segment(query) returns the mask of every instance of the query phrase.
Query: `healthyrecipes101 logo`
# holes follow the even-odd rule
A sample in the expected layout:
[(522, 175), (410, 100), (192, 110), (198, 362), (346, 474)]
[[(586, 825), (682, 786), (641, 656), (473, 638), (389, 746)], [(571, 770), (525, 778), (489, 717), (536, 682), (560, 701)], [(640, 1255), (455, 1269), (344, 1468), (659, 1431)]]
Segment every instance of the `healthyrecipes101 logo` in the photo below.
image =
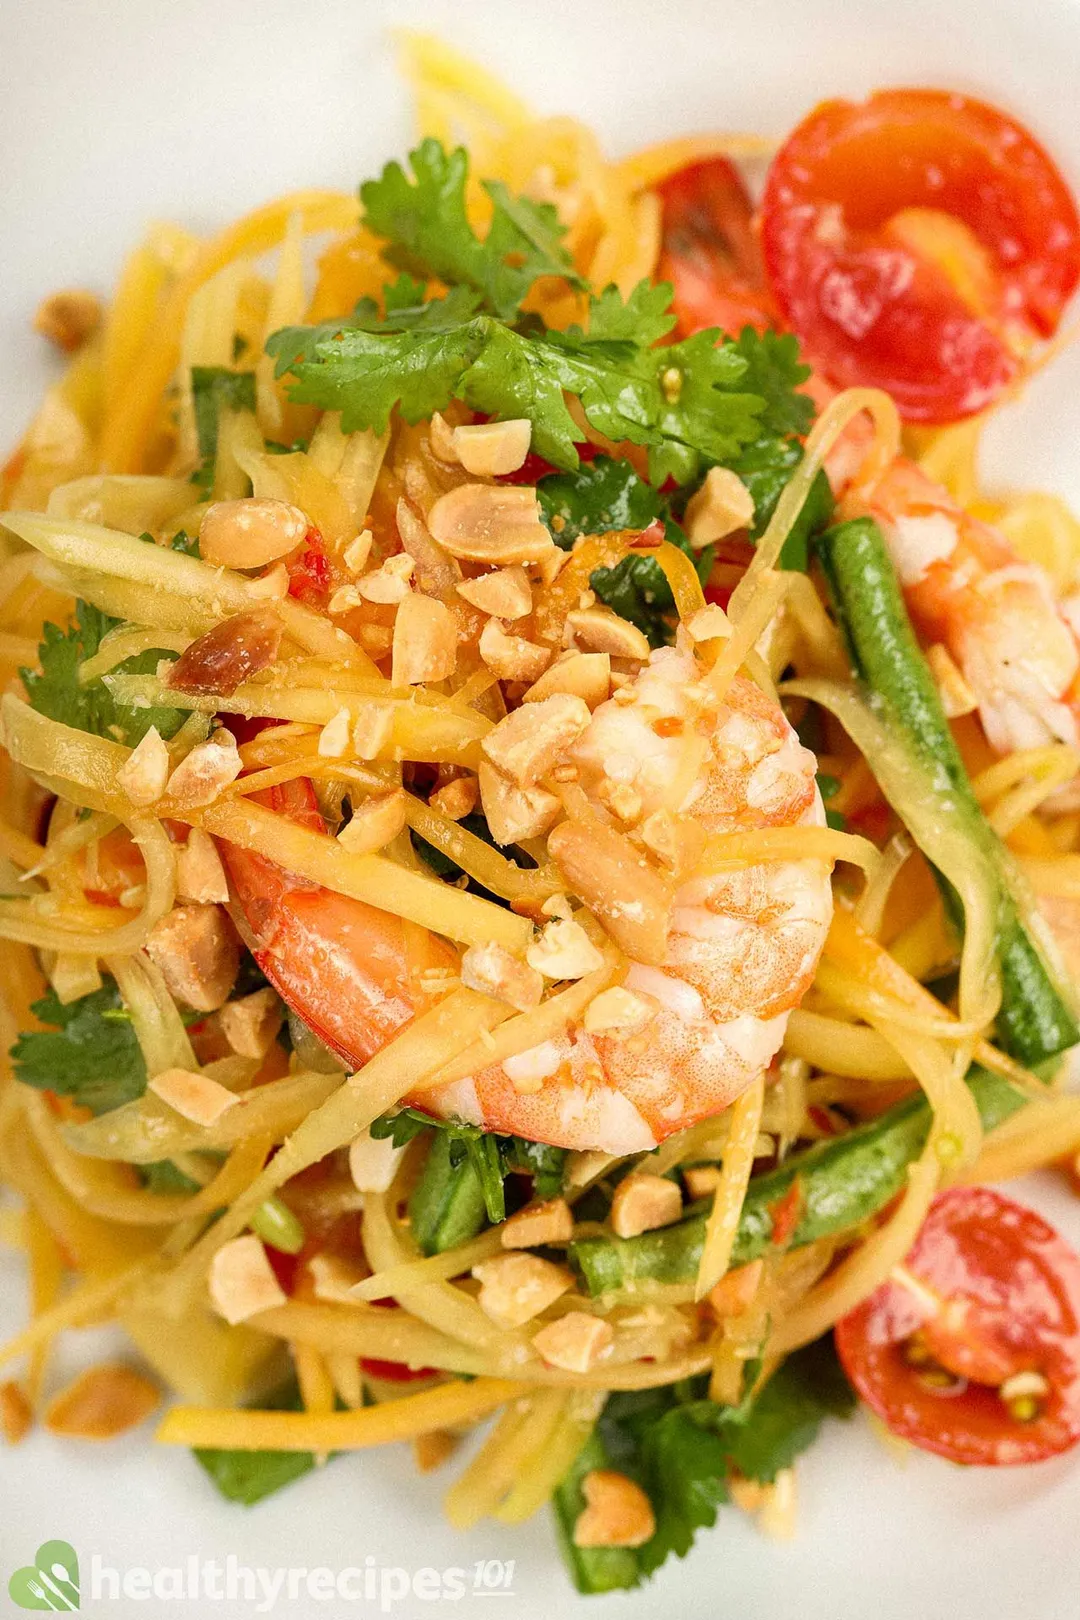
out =
[(457, 1602), (463, 1599), (513, 1597), (515, 1562), (483, 1558), (469, 1567), (407, 1569), (378, 1563), (368, 1556), (361, 1565), (342, 1568), (245, 1566), (231, 1553), (223, 1561), (188, 1555), (181, 1564), (151, 1568), (141, 1566), (117, 1569), (95, 1553), (90, 1557), (86, 1592), (81, 1591), (79, 1561), (75, 1550), (65, 1541), (49, 1540), (38, 1547), (34, 1563), (17, 1570), (9, 1579), (8, 1592), (19, 1609), (58, 1612), (78, 1611), (82, 1603), (150, 1600), (229, 1603), (250, 1605), (255, 1614), (268, 1614), (280, 1603), (304, 1602), (306, 1614), (311, 1603), (359, 1603), (386, 1615), (407, 1599), (423, 1602)]
[(68, 1612), (80, 1609), (79, 1564), (77, 1554), (71, 1545), (64, 1541), (50, 1539), (37, 1549), (34, 1564), (16, 1570), (9, 1580), (8, 1591), (15, 1604), (22, 1609), (58, 1612)]

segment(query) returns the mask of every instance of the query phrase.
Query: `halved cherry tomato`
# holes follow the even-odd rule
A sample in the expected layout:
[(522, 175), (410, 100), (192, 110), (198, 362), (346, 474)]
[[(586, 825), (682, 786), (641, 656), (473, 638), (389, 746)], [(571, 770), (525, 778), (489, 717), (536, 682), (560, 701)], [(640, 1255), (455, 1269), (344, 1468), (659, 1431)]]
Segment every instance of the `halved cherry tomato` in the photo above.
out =
[[(1080, 1258), (1039, 1215), (988, 1188), (953, 1188), (937, 1197), (904, 1266), (914, 1283), (890, 1281), (836, 1325), (836, 1343), (844, 1368), (859, 1394), (893, 1432), (916, 1445), (959, 1463), (997, 1465), (1034, 1462), (1063, 1451), (1080, 1441)], [(1017, 1384), (1011, 1392), (1008, 1379), (1035, 1374)]]
[(675, 172), (657, 188), (662, 206), (662, 246), (655, 279), (672, 283), (679, 335), (688, 335), (703, 328), (717, 327), (736, 335), (748, 324), (760, 329), (780, 324), (777, 309), (767, 284), (760, 245), (754, 229), (752, 203), (740, 175), (726, 158), (716, 156)]
[(862, 105), (837, 100), (820, 105), (789, 137), (770, 169), (762, 203), (762, 243), (769, 280), (786, 322), (802, 340), (808, 357), (835, 385), (873, 384), (891, 392), (906, 420), (934, 422), (950, 421), (985, 408), (1019, 373), (1021, 355), (1035, 337), (1050, 336), (1080, 278), (1080, 218), (1068, 187), (1050, 157), (1027, 131), (1003, 113), (978, 101), (941, 90), (880, 91)]

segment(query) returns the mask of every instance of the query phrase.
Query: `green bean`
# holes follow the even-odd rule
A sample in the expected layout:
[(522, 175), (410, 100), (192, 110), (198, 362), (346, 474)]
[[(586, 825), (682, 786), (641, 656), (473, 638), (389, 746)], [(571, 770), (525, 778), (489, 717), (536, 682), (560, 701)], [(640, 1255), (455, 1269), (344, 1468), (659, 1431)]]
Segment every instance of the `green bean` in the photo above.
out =
[[(921, 1093), (903, 1100), (886, 1113), (840, 1137), (819, 1143), (750, 1181), (740, 1218), (731, 1264), (742, 1265), (770, 1251), (777, 1208), (786, 1197), (797, 1196), (798, 1221), (780, 1248), (803, 1246), (818, 1239), (852, 1231), (881, 1210), (906, 1184), (908, 1166), (924, 1148), (932, 1121), (930, 1107)], [(569, 1258), (593, 1296), (645, 1282), (690, 1283), (696, 1278), (706, 1228), (706, 1207), (675, 1224), (627, 1239), (603, 1236), (580, 1239), (570, 1245)], [(975, 1065), (966, 1078), (987, 1131), (1025, 1104), (1024, 1094), (992, 1072)]]
[(278, 1197), (271, 1197), (263, 1202), (253, 1214), (250, 1223), (251, 1229), (268, 1246), (278, 1251), (289, 1254), (298, 1254), (304, 1246), (305, 1234), (303, 1225), (290, 1208)]
[(586, 1505), (581, 1485), (586, 1474), (596, 1469), (608, 1469), (613, 1466), (598, 1432), (594, 1431), (552, 1497), (556, 1525), (565, 1561), (578, 1591), (588, 1595), (635, 1587), (641, 1578), (637, 1551), (628, 1547), (579, 1547), (573, 1540), (574, 1525)]
[[(815, 546), (857, 676), (868, 690), (877, 711), (887, 720), (907, 751), (927, 771), (935, 796), (935, 813), (957, 825), (989, 860), (998, 877), (996, 950), (1001, 976), (1001, 1005), (997, 1018), (998, 1040), (1005, 1050), (1029, 1067), (1057, 1054), (1080, 1041), (1080, 1029), (1025, 926), (1012, 891), (1009, 858), (981, 812), (942, 708), (936, 685), (915, 637), (881, 531), (871, 519), (859, 519), (836, 526), (817, 538)], [(936, 873), (953, 923), (962, 928), (963, 911), (958, 895), (941, 875)]]
[(452, 1162), (452, 1140), (446, 1131), (435, 1131), (425, 1165), (409, 1200), (409, 1214), (412, 1234), (424, 1255), (440, 1253), (468, 1241), (481, 1230), (486, 1220), (486, 1208), (482, 1183), (471, 1157), (462, 1157), (459, 1162)]

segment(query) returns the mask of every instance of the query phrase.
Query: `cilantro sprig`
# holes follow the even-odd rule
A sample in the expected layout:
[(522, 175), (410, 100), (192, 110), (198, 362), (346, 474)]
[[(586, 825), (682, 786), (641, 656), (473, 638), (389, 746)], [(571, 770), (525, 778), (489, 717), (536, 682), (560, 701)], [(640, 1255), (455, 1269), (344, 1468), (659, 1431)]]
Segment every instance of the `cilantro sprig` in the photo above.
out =
[[(728, 463), (763, 436), (794, 432), (810, 403), (793, 404), (794, 374), (790, 349), (762, 345), (752, 332), (733, 343), (717, 331), (704, 331), (677, 343), (664, 343), (673, 325), (670, 286), (642, 283), (625, 298), (613, 286), (589, 297), (587, 324), (553, 331), (521, 307), (538, 278), (557, 276), (581, 288), (550, 205), (512, 197), (500, 183), (483, 183), (492, 206), (492, 224), (483, 240), (470, 227), (465, 200), (469, 163), (463, 150), (448, 153), (431, 139), (411, 154), (412, 178), (395, 162), (360, 189), (366, 227), (384, 240), (386, 257), (404, 272), (384, 293), (383, 309), (364, 298), (349, 317), (278, 331), (266, 344), (280, 375), (292, 373), (296, 401), (341, 411), (344, 430), (384, 430), (395, 408), (410, 423), (428, 418), (456, 397), (477, 411), (501, 419), (527, 417), (533, 425), (533, 449), (560, 468), (576, 469), (583, 432), (565, 397), (575, 396), (593, 430), (647, 449), (650, 481), (689, 483), (706, 464)], [(428, 297), (432, 282), (446, 292)]]
[[(153, 725), (164, 739), (171, 737), (185, 718), (183, 711), (159, 704), (136, 709), (118, 702), (100, 678), (85, 683), (79, 680), (79, 665), (97, 652), (104, 635), (121, 623), (84, 601), (77, 602), (73, 621), (64, 629), (46, 622), (39, 650), (40, 672), (22, 669), (20, 673), (29, 703), (39, 712), (63, 724), (134, 747)], [(124, 662), (118, 672), (130, 674), (152, 674), (164, 653), (151, 649)]]
[(147, 1084), (147, 1070), (135, 1033), (114, 981), (108, 978), (100, 989), (67, 1004), (61, 1003), (53, 990), (31, 1005), (32, 1014), (46, 1028), (20, 1034), (10, 1052), (17, 1081), (64, 1096), (100, 1115), (142, 1096)]

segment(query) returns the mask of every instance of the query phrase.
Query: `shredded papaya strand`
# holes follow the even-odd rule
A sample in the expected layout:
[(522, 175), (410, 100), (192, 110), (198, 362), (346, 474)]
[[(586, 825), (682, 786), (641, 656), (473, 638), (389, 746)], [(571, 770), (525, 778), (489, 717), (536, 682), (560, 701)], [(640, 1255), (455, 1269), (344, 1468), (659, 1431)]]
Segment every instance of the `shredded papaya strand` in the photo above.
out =
[(304, 1412), (261, 1411), (227, 1408), (219, 1410), (179, 1405), (168, 1412), (157, 1431), (155, 1439), (164, 1444), (259, 1451), (268, 1450), (328, 1452), (359, 1449), (409, 1439), (437, 1428), (475, 1422), (506, 1403), (530, 1392), (528, 1385), (519, 1381), (481, 1377), (467, 1384), (458, 1381), (354, 1411), (317, 1415)]
[(651, 553), (664, 575), (672, 592), (680, 620), (685, 623), (707, 605), (701, 582), (693, 562), (682, 550), (666, 540)]
[(696, 1301), (703, 1299), (727, 1271), (737, 1232), (740, 1213), (752, 1171), (764, 1097), (764, 1078), (760, 1075), (732, 1105), (730, 1130), (724, 1147), (721, 1179), (709, 1213), (694, 1291)]
[(232, 224), (201, 248), (194, 264), (169, 289), (137, 362), (131, 367), (126, 387), (102, 427), (100, 450), (101, 466), (111, 472), (140, 472), (143, 467), (149, 434), (178, 360), (184, 316), (191, 296), (225, 265), (241, 257), (261, 253), (275, 246), (286, 232), (291, 215), (300, 214), (306, 231), (345, 230), (357, 222), (357, 202), (353, 196), (336, 192), (311, 190), (287, 195), (256, 210)]
[(104, 1315), (112, 1313), (120, 1296), (147, 1274), (150, 1262), (145, 1256), (131, 1264), (121, 1266), (103, 1276), (90, 1277), (76, 1285), (55, 1305), (34, 1318), (28, 1326), (0, 1346), (0, 1365), (32, 1352), (65, 1329), (101, 1320)]
[(695, 865), (695, 877), (711, 876), (732, 867), (739, 867), (763, 861), (786, 861), (804, 859), (838, 860), (856, 865), (871, 875), (875, 873), (881, 861), (880, 851), (869, 840), (859, 835), (822, 827), (802, 826), (786, 828), (768, 828), (712, 836), (707, 842), (701, 858)]

